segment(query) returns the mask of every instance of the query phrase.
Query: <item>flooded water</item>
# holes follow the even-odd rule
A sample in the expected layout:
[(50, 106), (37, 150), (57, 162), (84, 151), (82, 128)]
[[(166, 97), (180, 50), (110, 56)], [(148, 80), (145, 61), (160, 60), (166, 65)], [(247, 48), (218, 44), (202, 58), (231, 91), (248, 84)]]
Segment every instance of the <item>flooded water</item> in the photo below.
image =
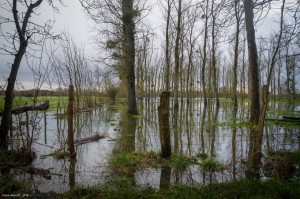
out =
[[(52, 179), (46, 179), (40, 176), (27, 174), (17, 176), (21, 179), (27, 179), (32, 188), (45, 192), (52, 191), (62, 193), (67, 191), (74, 186), (90, 186), (104, 183), (109, 176), (113, 175), (106, 165), (115, 153), (136, 151), (143, 152), (160, 152), (160, 145), (157, 113), (158, 99), (138, 100), (138, 108), (140, 115), (135, 118), (127, 119), (126, 109), (110, 109), (106, 106), (94, 109), (88, 112), (76, 114), (74, 118), (75, 139), (87, 137), (97, 133), (107, 135), (104, 139), (94, 142), (87, 143), (76, 146), (77, 161), (63, 160), (57, 160), (50, 156), (45, 156), (58, 149), (66, 148), (67, 122), (65, 118), (57, 118), (55, 112), (46, 112), (46, 124), (45, 126), (43, 113), (39, 113), (39, 124), (36, 128), (40, 134), (35, 135), (34, 150), (38, 153), (33, 165), (38, 168), (49, 169), (52, 175)], [(182, 171), (176, 170), (170, 167), (157, 169), (149, 168), (132, 174), (135, 186), (141, 187), (150, 186), (157, 188), (162, 188), (175, 183), (186, 184), (192, 186), (217, 182), (223, 182), (244, 177), (245, 161), (247, 157), (249, 140), (247, 123), (250, 109), (248, 103), (240, 103), (238, 109), (234, 110), (231, 103), (222, 103), (218, 109), (212, 101), (205, 108), (202, 101), (195, 99), (188, 104), (183, 100), (180, 105), (178, 118), (172, 118), (173, 110), (171, 110), (171, 141), (173, 154), (184, 154), (188, 156), (194, 156), (198, 154), (205, 154), (223, 164), (225, 169), (217, 172), (204, 172), (198, 165), (193, 165)], [(264, 129), (263, 152), (263, 158), (267, 151), (275, 150), (300, 150), (299, 135), (299, 126), (285, 126), (267, 121)], [(295, 111), (299, 114), (300, 104), (275, 103), (270, 105), (268, 118), (275, 118), (282, 114)]]

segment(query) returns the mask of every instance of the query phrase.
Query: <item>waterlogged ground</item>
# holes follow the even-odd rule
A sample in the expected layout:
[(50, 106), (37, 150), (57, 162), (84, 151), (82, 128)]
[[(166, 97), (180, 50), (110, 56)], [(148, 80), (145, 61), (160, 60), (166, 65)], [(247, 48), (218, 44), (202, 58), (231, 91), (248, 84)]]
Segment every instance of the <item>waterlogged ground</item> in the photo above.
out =
[[(128, 119), (124, 105), (120, 104), (111, 107), (105, 106), (75, 115), (74, 123), (76, 139), (90, 136), (97, 133), (106, 135), (104, 139), (76, 146), (77, 158), (76, 162), (65, 159), (59, 160), (47, 155), (58, 149), (66, 148), (67, 122), (64, 117), (57, 117), (55, 112), (47, 112), (45, 125), (44, 116), (41, 112), (36, 119), (40, 122), (36, 127), (39, 133), (35, 135), (34, 149), (37, 153), (37, 157), (33, 164), (37, 168), (49, 169), (51, 173), (51, 179), (46, 179), (40, 175), (18, 174), (17, 179), (26, 179), (33, 189), (37, 189), (43, 192), (52, 191), (62, 193), (67, 191), (74, 186), (89, 186), (106, 183), (113, 176), (117, 175), (110, 170), (108, 164), (112, 157), (120, 153), (160, 151), (160, 145), (157, 114), (158, 99), (140, 100), (138, 107), (140, 115)], [(248, 126), (249, 103), (240, 103), (238, 110), (233, 110), (232, 103), (226, 102), (222, 103), (218, 109), (212, 101), (206, 108), (200, 100), (193, 100), (188, 105), (184, 100), (180, 105), (178, 118), (171, 117), (172, 154), (182, 154), (193, 158), (206, 154), (208, 158), (220, 163), (223, 168), (215, 172), (206, 172), (197, 164), (192, 165), (182, 171), (171, 167), (162, 167), (156, 166), (134, 171), (127, 175), (137, 187), (143, 187), (150, 186), (156, 188), (162, 188), (171, 184), (178, 183), (193, 186), (201, 184), (208, 184), (214, 182), (225, 182), (230, 180), (243, 178), (249, 140), (248, 135)], [(277, 124), (272, 120), (267, 120), (264, 132), (263, 153), (266, 158), (266, 151), (275, 151), (282, 150), (295, 151), (300, 150), (299, 126), (288, 123)], [(267, 118), (279, 118), (283, 115), (300, 115), (300, 104), (272, 103)]]

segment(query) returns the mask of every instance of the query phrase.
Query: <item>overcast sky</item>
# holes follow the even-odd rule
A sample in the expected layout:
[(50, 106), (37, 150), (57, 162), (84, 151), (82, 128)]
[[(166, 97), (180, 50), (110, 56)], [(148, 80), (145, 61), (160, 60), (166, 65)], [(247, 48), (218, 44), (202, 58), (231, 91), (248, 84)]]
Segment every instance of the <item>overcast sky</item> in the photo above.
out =
[[(44, 21), (48, 19), (55, 20), (54, 28), (54, 32), (58, 34), (65, 30), (71, 33), (72, 36), (78, 45), (83, 46), (88, 57), (94, 56), (96, 52), (94, 49), (92, 35), (91, 31), (92, 23), (88, 17), (85, 13), (78, 0), (67, 0), (63, 2), (65, 6), (57, 4), (59, 10), (59, 14), (54, 12), (48, 5), (46, 2), (43, 2), (42, 6), (39, 10), (40, 14), (35, 20), (39, 21)], [(156, 28), (156, 32), (161, 35), (163, 33), (162, 28), (163, 20), (161, 20), (162, 16), (160, 8), (158, 8), (157, 0), (152, 0), (153, 4), (152, 3), (153, 9), (148, 16), (147, 20), (153, 28)], [(27, 65), (23, 59), (18, 75), (18, 81), (21, 82), (25, 89), (33, 88), (33, 76), (32, 72), (28, 69)], [(9, 72), (13, 57), (0, 55), (0, 75), (1, 73), (0, 81), (0, 85), (3, 86)], [(266, 35), (272, 29), (271, 25), (272, 19), (268, 18), (261, 22), (258, 30), (257, 35)], [(273, 14), (277, 11), (275, 9), (274, 12), (270, 14)], [(16, 88), (22, 89), (20, 86)], [(1, 43), (4, 41), (0, 41), (0, 45)]]
[[(91, 25), (90, 21), (83, 11), (83, 9), (80, 4), (78, 0), (74, 0), (70, 1), (64, 1), (64, 6), (57, 4), (55, 5), (59, 8), (59, 13), (54, 12), (48, 5), (45, 0), (42, 5), (38, 10), (40, 14), (36, 20), (42, 24), (42, 23), (48, 19), (55, 20), (53, 30), (57, 35), (63, 31), (69, 31), (77, 44), (85, 48), (86, 53), (90, 54), (93, 52), (93, 48), (90, 30)], [(33, 83), (32, 79), (33, 75), (31, 71), (28, 67), (23, 57), (22, 63), (19, 70), (17, 78), (20, 83), (21, 81), (26, 90), (33, 87)], [(13, 58), (13, 56), (6, 56), (0, 55), (0, 85), (3, 86), (5, 81), (7, 78)], [(1, 39), (0, 44), (4, 42), (2, 38)], [(19, 89), (22, 89), (18, 83)], [(11, 14), (10, 12), (6, 14)]]

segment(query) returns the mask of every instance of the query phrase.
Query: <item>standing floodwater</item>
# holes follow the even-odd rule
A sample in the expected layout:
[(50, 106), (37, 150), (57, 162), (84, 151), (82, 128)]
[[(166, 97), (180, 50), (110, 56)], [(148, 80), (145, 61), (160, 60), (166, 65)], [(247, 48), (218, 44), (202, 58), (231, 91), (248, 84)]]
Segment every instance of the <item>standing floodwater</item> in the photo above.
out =
[[(46, 134), (42, 124), (33, 146), (36, 153), (36, 158), (32, 166), (50, 171), (50, 178), (46, 178), (42, 175), (30, 174), (17, 174), (17, 179), (27, 179), (32, 188), (45, 192), (53, 191), (62, 193), (77, 185), (82, 186), (88, 186), (107, 183), (107, 181), (118, 174), (111, 170), (109, 163), (115, 155), (137, 152), (141, 153), (152, 152), (160, 152), (160, 140), (157, 110), (159, 103), (158, 99), (138, 100), (138, 107), (140, 115), (128, 117), (126, 110), (123, 106), (101, 107), (74, 115), (74, 123), (75, 143), (82, 138), (90, 137), (96, 134), (102, 135), (100, 139), (75, 145), (76, 154), (76, 161), (66, 159), (58, 159), (53, 154), (58, 150), (67, 150), (67, 121), (65, 117), (58, 116), (53, 112), (47, 112)], [(175, 183), (185, 184), (192, 186), (217, 182), (224, 182), (244, 178), (249, 142), (249, 103), (240, 103), (238, 109), (234, 109), (232, 103), (222, 102), (218, 108), (212, 101), (206, 107), (201, 100), (195, 99), (186, 104), (183, 100), (179, 105), (178, 118), (174, 118), (173, 110), (170, 108), (170, 121), (172, 154), (177, 157), (188, 157), (190, 161), (195, 163), (183, 169), (176, 169), (176, 166), (159, 166), (153, 162), (149, 167), (139, 170), (133, 169), (125, 175), (135, 187), (151, 186), (155, 188), (164, 188)], [(299, 104), (293, 105), (282, 103), (275, 103), (270, 105), (264, 130), (261, 176), (266, 176), (264, 166), (268, 160), (268, 152), (275, 151), (295, 151), (300, 150), (298, 126), (276, 122), (277, 117), (288, 112), (299, 112), (300, 108)], [(213, 165), (218, 165), (215, 170)]]

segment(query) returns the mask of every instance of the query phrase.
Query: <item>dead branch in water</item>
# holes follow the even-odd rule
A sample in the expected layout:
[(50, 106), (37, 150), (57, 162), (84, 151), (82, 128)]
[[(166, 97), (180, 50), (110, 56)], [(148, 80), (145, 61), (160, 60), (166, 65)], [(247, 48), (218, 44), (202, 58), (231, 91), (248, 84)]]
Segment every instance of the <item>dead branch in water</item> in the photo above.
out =
[[(47, 99), (47, 101), (40, 103), (42, 104), (36, 105), (26, 105), (12, 109), (11, 115), (12, 114), (17, 115), (25, 112), (39, 110), (48, 110), (49, 106), (49, 102)], [(0, 116), (3, 116), (3, 112), (2, 109), (0, 112)]]

